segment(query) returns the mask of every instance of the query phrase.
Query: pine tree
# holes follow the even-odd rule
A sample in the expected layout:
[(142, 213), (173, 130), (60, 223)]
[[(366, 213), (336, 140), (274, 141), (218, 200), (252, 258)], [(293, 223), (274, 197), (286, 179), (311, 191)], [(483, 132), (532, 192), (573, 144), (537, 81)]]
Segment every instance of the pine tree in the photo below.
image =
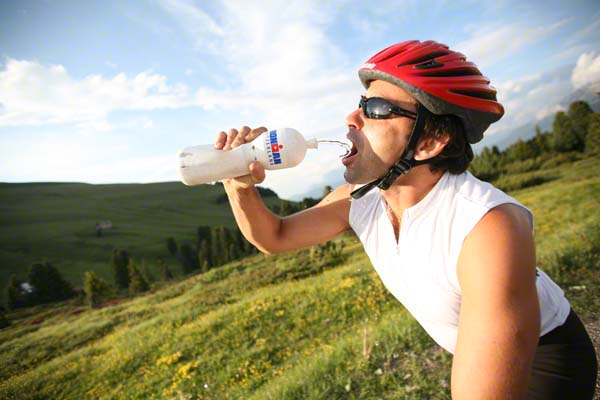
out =
[(204, 240), (208, 242), (210, 242), (211, 236), (210, 230), (210, 226), (206, 226), (202, 225), (197, 227), (197, 246), (199, 249), (201, 241)]
[(552, 136), (553, 140), (553, 149), (559, 152), (565, 152), (577, 150), (580, 148), (580, 142), (569, 117), (566, 113), (560, 111), (555, 114), (555, 118), (553, 122)]
[(588, 131), (586, 135), (585, 144), (585, 151), (589, 153), (600, 153), (600, 114), (595, 113), (590, 116), (589, 126), (588, 124)]
[(220, 226), (218, 229), (219, 246), (222, 256), (222, 265), (232, 260), (229, 252), (230, 236), (228, 235), (228, 231), (224, 226)]
[(137, 293), (141, 293), (149, 290), (149, 286), (147, 282), (137, 267), (134, 261), (131, 260), (128, 267), (129, 271), (129, 291), (132, 295)]
[(535, 157), (535, 153), (531, 147), (523, 140), (519, 139), (514, 143), (507, 149), (507, 156), (509, 160), (514, 161), (520, 161)]
[(13, 310), (17, 308), (22, 307), (26, 305), (26, 300), (20, 286), (21, 282), (17, 280), (16, 275), (12, 274), (10, 277), (6, 287), (5, 288), (5, 305), (8, 310)]
[(66, 281), (55, 267), (47, 261), (43, 263), (37, 263), (32, 265), (28, 276), (28, 283), (34, 288), (32, 295), (33, 302), (36, 304), (65, 300), (73, 296), (74, 292), (71, 284)]
[(213, 226), (211, 229), (210, 252), (211, 260), (210, 266), (215, 267), (223, 264), (222, 259), (222, 254), (219, 241), (219, 232), (218, 227)]
[(84, 291), (87, 304), (92, 308), (98, 307), (103, 299), (111, 293), (110, 286), (104, 281), (97, 276), (95, 272), (91, 271), (86, 271), (84, 275)]
[(238, 259), (240, 256), (237, 248), (235, 243), (231, 242), (233, 243), (230, 243), (228, 252), (231, 261)]
[(169, 252), (172, 256), (175, 256), (177, 253), (177, 245), (175, 239), (172, 237), (168, 237), (167, 240), (167, 248)]
[(281, 216), (286, 216), (292, 214), (292, 208), (290, 202), (286, 200), (280, 200), (280, 206), (279, 213), (277, 213)]
[(119, 249), (114, 249), (113, 252), (111, 261), (112, 265), (115, 287), (120, 290), (128, 289), (129, 284), (129, 276), (128, 272), (129, 256), (128, 251)]
[(187, 274), (199, 269), (199, 265), (197, 256), (197, 252), (195, 251), (190, 243), (183, 243), (180, 247), (180, 260), (184, 273)]
[(576, 101), (570, 104), (567, 114), (570, 120), (574, 135), (577, 137), (578, 145), (577, 150), (582, 151), (584, 150), (585, 139), (588, 131), (589, 122), (591, 117), (594, 112), (586, 101)]
[(204, 272), (208, 271), (210, 263), (210, 248), (209, 248), (207, 240), (202, 240), (200, 243), (198, 253), (198, 262), (200, 266), (201, 271)]
[(157, 263), (159, 268), (162, 279), (162, 280), (167, 281), (171, 280), (173, 277), (172, 273), (169, 268), (168, 266), (162, 257), (158, 257), (157, 259)]

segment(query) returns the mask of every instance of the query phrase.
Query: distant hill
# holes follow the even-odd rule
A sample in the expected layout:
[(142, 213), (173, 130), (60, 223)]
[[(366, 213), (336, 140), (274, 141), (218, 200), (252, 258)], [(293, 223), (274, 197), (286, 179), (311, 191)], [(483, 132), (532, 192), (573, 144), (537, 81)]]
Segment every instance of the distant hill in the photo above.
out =
[[(30, 265), (35, 262), (47, 260), (53, 263), (70, 281), (79, 287), (84, 270), (94, 270), (107, 279), (111, 279), (109, 262), (113, 247), (127, 249), (135, 259), (153, 264), (158, 256), (164, 257), (176, 271), (179, 267), (175, 259), (169, 256), (166, 245), (166, 238), (173, 236), (179, 245), (183, 240), (194, 241), (198, 225), (222, 225), (232, 228), (236, 226), (228, 201), (223, 201), (224, 191), (221, 184), (188, 187), (178, 182), (167, 183), (94, 185), (81, 183), (0, 183), (0, 288), (4, 288), (10, 273), (16, 273), (18, 278), (25, 278)], [(263, 188), (267, 204), (279, 203), (279, 197), (273, 192)], [(112, 227), (103, 231), (99, 238), (96, 234), (95, 224), (110, 221)]]

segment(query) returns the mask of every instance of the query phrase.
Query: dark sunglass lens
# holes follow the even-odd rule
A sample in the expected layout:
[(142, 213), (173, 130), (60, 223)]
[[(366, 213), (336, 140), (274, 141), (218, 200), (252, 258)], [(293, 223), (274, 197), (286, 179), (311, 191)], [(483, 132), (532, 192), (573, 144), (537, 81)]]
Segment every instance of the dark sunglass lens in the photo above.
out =
[(389, 118), (391, 114), (391, 109), (389, 104), (384, 100), (380, 98), (369, 98), (367, 104), (365, 113), (369, 118), (382, 119)]

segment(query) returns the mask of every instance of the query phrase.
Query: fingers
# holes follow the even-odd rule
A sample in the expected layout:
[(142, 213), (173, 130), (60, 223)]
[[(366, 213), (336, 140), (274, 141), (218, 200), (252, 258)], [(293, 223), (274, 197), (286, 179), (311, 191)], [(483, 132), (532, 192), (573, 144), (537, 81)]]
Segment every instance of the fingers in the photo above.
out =
[(264, 167), (261, 163), (257, 161), (253, 161), (249, 166), (249, 171), (252, 178), (252, 180), (254, 184), (258, 184), (263, 182), (265, 178), (265, 171)]
[(235, 129), (230, 129), (227, 133), (223, 131), (219, 132), (219, 133), (215, 142), (215, 148), (221, 150), (230, 150), (255, 139), (263, 133), (267, 131), (268, 129), (264, 127), (261, 127), (253, 129), (247, 126), (243, 126), (239, 131)]
[(223, 146), (223, 150), (229, 150), (232, 148), (231, 145), (239, 133), (237, 130), (232, 128), (232, 129), (229, 130), (229, 135), (228, 133), (227, 138), (224, 148)]
[(250, 131), (246, 136), (246, 142), (249, 142), (253, 140), (257, 137), (261, 135), (263, 133), (268, 131), (269, 130), (265, 127), (259, 127)]
[(251, 131), (251, 129), (247, 126), (243, 126), (240, 130), (238, 134), (234, 139), (231, 146), (233, 148), (237, 147), (247, 142), (246, 137)]
[(227, 139), (227, 134), (223, 131), (221, 131), (217, 136), (217, 138), (215, 144), (215, 148), (219, 150), (223, 149)]

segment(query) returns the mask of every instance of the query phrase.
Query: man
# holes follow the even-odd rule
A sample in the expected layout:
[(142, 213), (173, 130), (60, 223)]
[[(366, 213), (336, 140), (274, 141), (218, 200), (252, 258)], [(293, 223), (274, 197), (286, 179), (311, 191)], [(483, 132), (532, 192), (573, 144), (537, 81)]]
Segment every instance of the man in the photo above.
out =
[[(531, 212), (514, 199), (465, 172), (473, 156), (470, 145), (480, 140), (488, 126), (503, 116), (503, 108), (496, 100), (496, 92), (474, 64), (444, 45), (431, 41), (408, 41), (391, 46), (376, 54), (359, 69), (359, 76), (366, 89), (357, 109), (347, 115), (348, 138), (353, 144), (352, 152), (344, 158), (346, 184), (337, 188), (314, 207), (285, 218), (274, 215), (266, 208), (253, 185), (264, 181), (265, 173), (260, 163), (249, 164), (249, 175), (223, 181), (238, 225), (247, 239), (265, 253), (285, 252), (326, 241), (351, 228), (356, 232), (383, 282), (439, 344), (454, 355), (452, 369), (452, 394), (454, 399), (592, 399), (598, 363), (590, 339), (559, 288), (536, 266)], [(220, 133), (215, 144), (218, 149), (228, 150), (250, 141), (267, 130), (245, 128)]]

